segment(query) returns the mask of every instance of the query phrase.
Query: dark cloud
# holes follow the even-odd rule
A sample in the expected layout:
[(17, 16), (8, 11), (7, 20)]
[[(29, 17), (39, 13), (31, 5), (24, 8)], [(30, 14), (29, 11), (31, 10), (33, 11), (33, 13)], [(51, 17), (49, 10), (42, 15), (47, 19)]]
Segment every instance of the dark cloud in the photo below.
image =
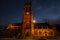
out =
[[(37, 22), (42, 22), (46, 20), (49, 20), (55, 23), (57, 22), (58, 24), (60, 21), (60, 17), (59, 19), (60, 15), (60, 0), (33, 0), (32, 5), (32, 10), (34, 18)], [(0, 25), (4, 25), (12, 22), (12, 23), (21, 22), (22, 20), (23, 8), (24, 4), (24, 0), (0, 0)]]
[[(60, 5), (60, 1), (58, 0), (34, 0), (33, 3), (33, 4), (37, 4), (33, 6), (35, 7), (32, 8), (36, 9), (32, 11), (34, 11), (34, 15), (38, 15), (36, 16), (34, 16), (40, 20), (38, 21), (42, 21), (39, 19), (46, 20), (44, 19), (49, 20), (53, 22), (56, 23), (56, 22), (59, 23), (59, 20), (58, 22), (60, 15), (60, 10), (59, 12), (60, 8), (59, 5), (60, 7), (59, 3)], [(38, 14), (35, 14), (36, 13)]]

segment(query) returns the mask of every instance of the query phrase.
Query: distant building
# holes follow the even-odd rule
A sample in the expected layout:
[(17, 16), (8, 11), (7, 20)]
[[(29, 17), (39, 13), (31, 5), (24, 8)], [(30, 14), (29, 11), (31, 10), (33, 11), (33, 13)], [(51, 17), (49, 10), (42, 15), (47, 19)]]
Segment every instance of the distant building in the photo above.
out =
[(7, 30), (8, 29), (17, 29), (21, 28), (21, 23), (12, 23), (8, 24)]

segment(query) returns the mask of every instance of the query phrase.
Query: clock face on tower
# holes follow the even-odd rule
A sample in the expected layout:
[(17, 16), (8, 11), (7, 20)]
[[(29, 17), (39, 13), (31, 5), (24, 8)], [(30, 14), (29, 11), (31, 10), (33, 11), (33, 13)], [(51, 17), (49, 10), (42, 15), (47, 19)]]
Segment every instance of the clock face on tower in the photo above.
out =
[(26, 12), (27, 15), (29, 15), (29, 12)]

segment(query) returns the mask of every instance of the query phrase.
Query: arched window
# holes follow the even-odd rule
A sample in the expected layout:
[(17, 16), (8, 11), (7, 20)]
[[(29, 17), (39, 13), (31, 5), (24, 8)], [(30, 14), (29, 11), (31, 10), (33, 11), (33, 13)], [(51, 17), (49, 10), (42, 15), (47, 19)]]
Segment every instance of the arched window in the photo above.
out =
[(31, 27), (31, 25), (30, 24), (26, 24), (26, 29), (30, 29)]
[(27, 31), (26, 36), (30, 36), (30, 33), (28, 32)]

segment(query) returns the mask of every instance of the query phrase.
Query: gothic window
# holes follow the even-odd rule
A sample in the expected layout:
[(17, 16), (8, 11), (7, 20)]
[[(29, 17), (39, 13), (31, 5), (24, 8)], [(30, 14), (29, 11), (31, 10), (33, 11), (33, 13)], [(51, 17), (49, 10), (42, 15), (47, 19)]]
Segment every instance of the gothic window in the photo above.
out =
[(51, 35), (52, 37), (53, 34), (52, 30), (51, 32), (50, 30), (49, 35)]
[(34, 33), (36, 36), (38, 34), (36, 30)]
[(30, 29), (31, 28), (29, 23), (28, 25), (27, 23), (26, 28), (26, 29)]
[(30, 35), (28, 31), (26, 34), (26, 36), (29, 36)]
[(39, 32), (40, 36), (42, 33), (40, 30)]
[(25, 12), (27, 12), (27, 8), (26, 6)]
[(47, 36), (47, 31), (44, 32), (45, 36)]

